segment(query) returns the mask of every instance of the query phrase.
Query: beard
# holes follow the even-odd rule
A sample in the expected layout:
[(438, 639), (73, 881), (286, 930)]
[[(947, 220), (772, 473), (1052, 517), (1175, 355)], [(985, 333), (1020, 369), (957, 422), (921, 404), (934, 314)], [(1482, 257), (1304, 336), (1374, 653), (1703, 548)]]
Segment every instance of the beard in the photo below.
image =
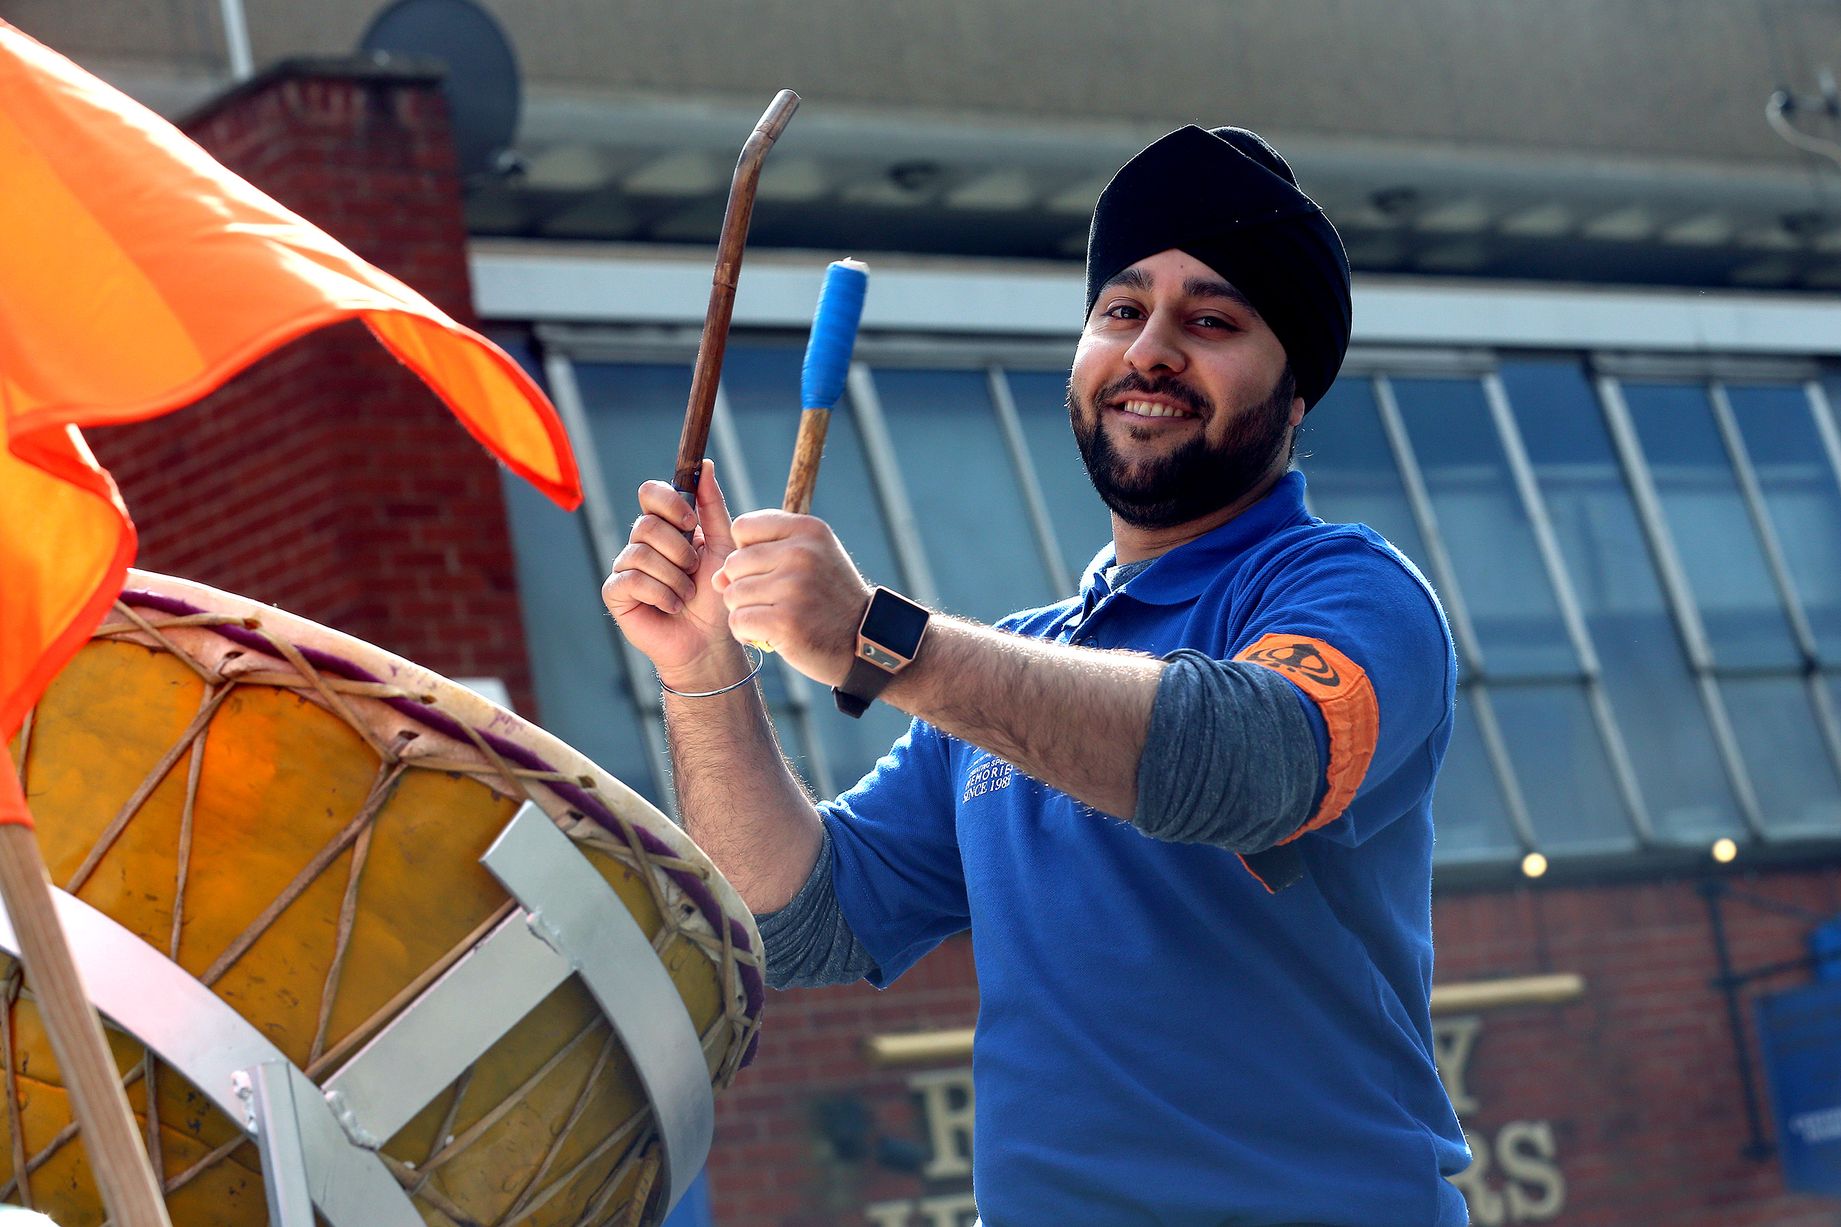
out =
[[(1121, 457), (1105, 428), (1103, 406), (1130, 392), (1170, 397), (1200, 415), (1204, 427), (1217, 411), (1207, 398), (1173, 378), (1150, 380), (1133, 371), (1101, 390), (1091, 403), (1082, 405), (1070, 385), (1068, 406), (1074, 434), (1090, 479), (1106, 506), (1125, 523), (1150, 530), (1174, 527), (1216, 512), (1244, 498), (1268, 473), (1287, 442), (1290, 406), (1295, 396), (1295, 383), (1288, 366), (1266, 398), (1240, 413), (1219, 445), (1210, 444), (1202, 431), (1170, 453), (1138, 463)], [(1127, 422), (1126, 431), (1138, 430)]]

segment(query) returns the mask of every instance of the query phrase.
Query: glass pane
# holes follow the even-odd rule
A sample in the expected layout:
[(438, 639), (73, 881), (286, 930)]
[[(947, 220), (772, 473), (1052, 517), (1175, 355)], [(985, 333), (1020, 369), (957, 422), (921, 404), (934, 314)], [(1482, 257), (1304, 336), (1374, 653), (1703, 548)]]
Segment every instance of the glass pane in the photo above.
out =
[(1834, 834), (1841, 831), (1841, 784), (1818, 730), (1806, 686), (1799, 678), (1752, 678), (1722, 681), (1721, 688), (1751, 781), (1759, 801), (1766, 829), (1774, 834)]
[(575, 375), (607, 486), (607, 495), (616, 525), (628, 526), (638, 513), (637, 489), (646, 479), (671, 480), (690, 382), (690, 367), (681, 365), (583, 362), (575, 364)]
[(1841, 663), (1841, 489), (1804, 388), (1796, 386), (1758, 387), (1732, 386), (1728, 393), (1745, 447), (1758, 478), (1771, 522), (1822, 659)]
[(1517, 427), (1536, 475), (1574, 592), (1600, 659), (1603, 683), (1653, 822), (1661, 834), (1690, 834), (1708, 826), (1709, 806), (1722, 830), (1737, 827), (1737, 808), (1719, 760), (1704, 711), (1593, 390), (1576, 362), (1507, 362), (1499, 369)]
[(1726, 666), (1795, 666), (1799, 660), (1777, 592), (1773, 586), (1703, 388), (1683, 385), (1627, 384), (1624, 392), (1678, 553), (1705, 624), (1717, 662)]
[(1538, 846), (1545, 852), (1618, 850), (1634, 846), (1634, 836), (1582, 686), (1574, 685), (1493, 686), (1489, 695), (1528, 807)]
[[(633, 704), (617, 633), (600, 602), (599, 588), (605, 573), (593, 553), (582, 513), (565, 513), (526, 482), (504, 471), (502, 475), (524, 630), (539, 711), (525, 714), (655, 804), (661, 800), (644, 740), (641, 715)], [(489, 333), (540, 384), (547, 382), (530, 337), (524, 331), (498, 328)]]
[(1330, 522), (1357, 522), (1369, 525), (1424, 570), (1426, 554), (1375, 406), (1371, 386), (1366, 380), (1346, 379), (1332, 386), (1328, 394), (1311, 409), (1299, 431), (1296, 463), (1307, 475), (1309, 499), (1313, 513)]
[(1547, 676), (1577, 674), (1578, 666), (1491, 418), (1481, 385), (1472, 379), (1397, 379), (1392, 385), (1437, 517), (1438, 526), (1491, 676)]
[(661, 801), (618, 647), (619, 634), (600, 603), (599, 589), (604, 575), (590, 549), (579, 513), (565, 513), (527, 483), (506, 471), (503, 482), (527, 644), (542, 726), (654, 803)]
[(1506, 804), (1474, 724), (1468, 691), (1459, 690), (1453, 735), (1438, 778), (1434, 803), (1437, 861), (1488, 859), (1519, 856), (1522, 848), (1511, 833)]
[[(726, 351), (722, 376), (722, 394), (738, 436), (752, 502), (740, 506), (733, 477), (724, 482), (734, 512), (781, 505), (801, 413), (798, 401), (801, 352), (797, 345), (747, 344), (732, 339)], [(822, 464), (814, 497), (827, 486), (825, 479), (836, 476), (837, 464)], [(835, 459), (836, 439), (828, 429), (824, 458)]]
[[(743, 450), (755, 498), (763, 506), (778, 506), (783, 496), (799, 421), (800, 346), (731, 342), (724, 361), (723, 392)], [(866, 578), (901, 590), (908, 582), (896, 560), (847, 396), (832, 411), (812, 511), (828, 522)], [(807, 686), (813, 727), (823, 742), (834, 784), (841, 790), (855, 783), (907, 728), (907, 716), (883, 703), (873, 704), (859, 720), (838, 713), (826, 687)], [(783, 670), (771, 665), (763, 670), (764, 692), (773, 711), (785, 703)], [(791, 754), (797, 740), (785, 743)]]
[(944, 607), (986, 622), (1055, 599), (1037, 544), (989, 396), (986, 373), (979, 371), (920, 370), (877, 370), (875, 385)]
[[(638, 514), (637, 489), (648, 478), (670, 481), (690, 385), (690, 367), (676, 364), (580, 362), (575, 365), (576, 378), (608, 490), (607, 495), (616, 527), (624, 531)], [(762, 671), (768, 679), (764, 692), (787, 756), (799, 760), (804, 752), (795, 723), (789, 719), (784, 694), (770, 668)]]
[(1007, 376), (1022, 428), (1069, 574), (1078, 579), (1096, 553), (1111, 540), (1111, 519), (1088, 477), (1070, 429), (1066, 402), (1067, 372), (1008, 371)]
[[(800, 417), (798, 404), (803, 350), (799, 347), (731, 344), (725, 357), (723, 383), (725, 397), (743, 449), (755, 499), (761, 507), (781, 505)], [(827, 430), (824, 456), (814, 494), (812, 512), (828, 521), (866, 578), (899, 589), (906, 584), (889, 543), (885, 520), (875, 494), (859, 436), (846, 397), (833, 412)]]

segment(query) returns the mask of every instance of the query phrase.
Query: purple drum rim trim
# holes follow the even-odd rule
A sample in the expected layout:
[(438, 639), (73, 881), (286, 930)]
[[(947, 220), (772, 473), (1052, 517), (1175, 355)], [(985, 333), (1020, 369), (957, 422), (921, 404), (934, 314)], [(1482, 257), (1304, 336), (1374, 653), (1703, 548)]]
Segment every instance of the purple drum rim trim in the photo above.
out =
[[(666, 868), (662, 871), (678, 885), (713, 925), (725, 925), (734, 944), (746, 953), (753, 950), (745, 929), (725, 913), (701, 877), (687, 870)], [(470, 741), (465, 725), (444, 713), (404, 698), (386, 698), (379, 700), (404, 715), (457, 741)], [(620, 831), (613, 814), (591, 793), (570, 781), (545, 781), (549, 789), (618, 838)], [(386, 680), (343, 658), (323, 650), (296, 644), (296, 649), (316, 669), (354, 681), (384, 685)], [(526, 748), (482, 729), (471, 730), (507, 761), (527, 769), (559, 774), (556, 768)], [(126, 590), (120, 598), (123, 603), (181, 616), (216, 613), (173, 597), (144, 590)], [(758, 1019), (764, 1004), (764, 982), (759, 969), (747, 963), (736, 963), (749, 1014)], [(250, 649), (272, 656), (266, 638), (236, 623), (211, 627), (213, 632)], [(678, 854), (670, 845), (643, 827), (635, 825), (631, 828), (648, 855), (673, 858)], [(758, 1031), (751, 1038), (741, 1060), (742, 1067), (751, 1062), (758, 1046)]]

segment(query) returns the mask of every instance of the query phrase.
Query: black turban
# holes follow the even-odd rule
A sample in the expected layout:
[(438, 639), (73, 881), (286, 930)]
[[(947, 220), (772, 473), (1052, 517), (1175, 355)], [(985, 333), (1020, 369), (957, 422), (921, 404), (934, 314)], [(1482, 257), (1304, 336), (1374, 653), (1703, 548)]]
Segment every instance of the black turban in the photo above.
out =
[(1094, 212), (1087, 252), (1086, 303), (1089, 314), (1104, 284), (1131, 265), (1167, 249), (1180, 249), (1208, 266), (1243, 293), (1283, 344), (1305, 406), (1315, 405), (1334, 381), (1348, 346), (1351, 326), (1350, 269), (1339, 235), (1316, 203), (1299, 190), (1289, 166), (1262, 138), (1247, 130), (1225, 127), (1207, 131), (1191, 124), (1160, 138), (1123, 166), (1100, 195)]

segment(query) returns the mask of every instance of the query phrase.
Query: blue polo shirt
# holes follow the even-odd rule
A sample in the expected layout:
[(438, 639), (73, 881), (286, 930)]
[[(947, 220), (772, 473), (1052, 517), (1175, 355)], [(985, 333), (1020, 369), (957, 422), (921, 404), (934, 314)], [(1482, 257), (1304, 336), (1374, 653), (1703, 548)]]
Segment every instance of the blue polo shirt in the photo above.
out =
[(1470, 1158), (1434, 1062), (1430, 1017), (1432, 786), (1451, 731), (1456, 664), (1437, 599), (1413, 566), (1370, 529), (1310, 518), (1297, 472), (1233, 521), (1165, 555), (1081, 616), (1111, 550), (1089, 567), (1081, 598), (1006, 619), (1005, 629), (1049, 640), (1164, 654), (1183, 648), (1269, 665), (1293, 682), (1327, 749), (1323, 805), (1295, 842), (1307, 871), (1298, 883), (1273, 894), (1231, 851), (1157, 841), (1030, 778), (994, 756), (918, 721), (856, 788), (821, 808), (832, 838), (834, 883), (843, 914), (876, 965), (868, 979), (884, 987), (947, 936), (971, 928), (981, 1000), (974, 1050), (976, 1202), (988, 1227), (1217, 1227), (1305, 1221), (1365, 1227), (1446, 1227), (1467, 1221), (1461, 1193), (1445, 1180)]

